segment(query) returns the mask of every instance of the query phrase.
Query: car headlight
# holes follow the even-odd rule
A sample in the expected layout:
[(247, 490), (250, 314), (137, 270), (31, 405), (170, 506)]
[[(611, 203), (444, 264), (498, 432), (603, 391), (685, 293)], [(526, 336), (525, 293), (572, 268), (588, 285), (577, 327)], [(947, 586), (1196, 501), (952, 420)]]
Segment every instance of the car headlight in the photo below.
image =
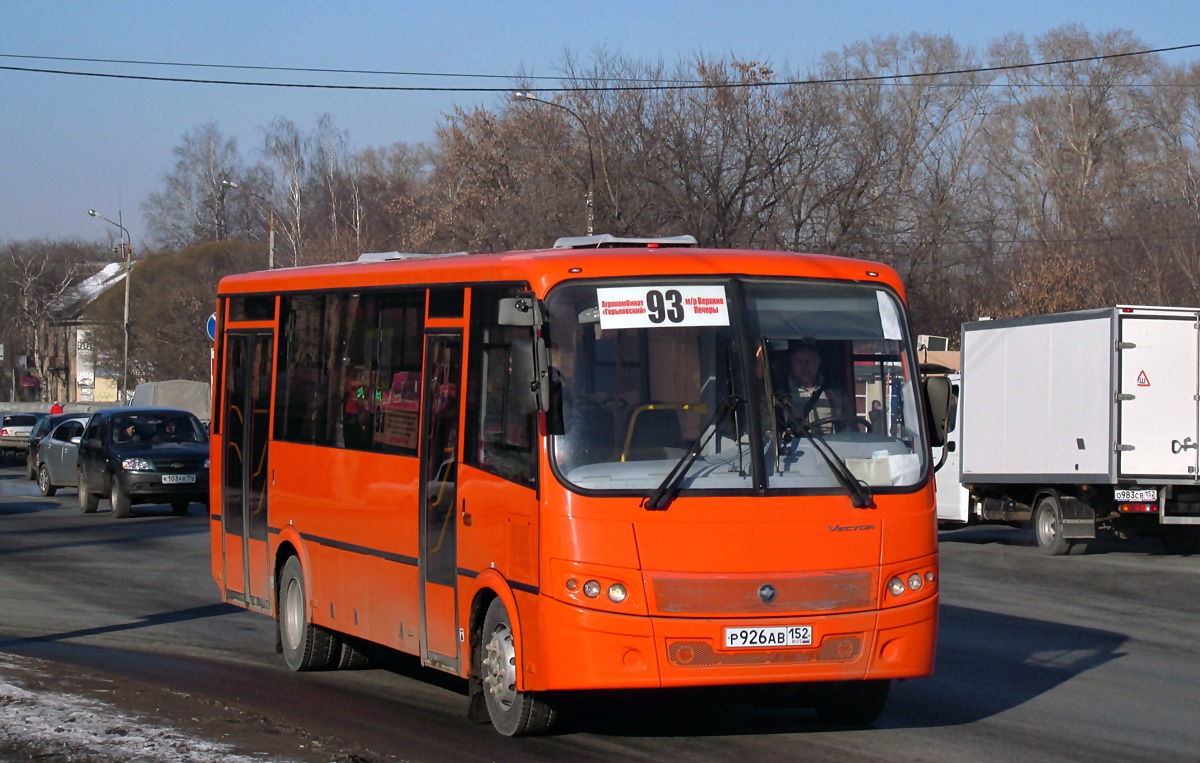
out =
[(129, 458), (122, 461), (122, 468), (127, 471), (148, 471), (153, 470), (153, 465), (147, 460), (143, 458)]
[(205, 469), (209, 469), (210, 467), (210, 458), (206, 458), (203, 463), (203, 468)]

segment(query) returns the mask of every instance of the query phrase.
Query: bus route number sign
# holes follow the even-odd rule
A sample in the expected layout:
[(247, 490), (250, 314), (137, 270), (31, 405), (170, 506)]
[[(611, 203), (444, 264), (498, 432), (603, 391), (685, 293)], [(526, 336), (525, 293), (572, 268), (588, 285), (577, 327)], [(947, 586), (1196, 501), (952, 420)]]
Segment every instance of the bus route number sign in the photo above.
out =
[(601, 329), (617, 329), (698, 326), (726, 326), (730, 324), (728, 302), (723, 285), (652, 285), (633, 287), (598, 288), (597, 295)]

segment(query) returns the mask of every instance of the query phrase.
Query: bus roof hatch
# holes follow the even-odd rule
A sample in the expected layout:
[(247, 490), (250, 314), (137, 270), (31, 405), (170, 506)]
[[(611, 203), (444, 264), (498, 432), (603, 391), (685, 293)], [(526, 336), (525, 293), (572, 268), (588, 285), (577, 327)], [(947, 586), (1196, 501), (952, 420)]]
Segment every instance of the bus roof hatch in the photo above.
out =
[(457, 252), (435, 253), (403, 253), (394, 251), (392, 252), (382, 252), (362, 253), (358, 258), (358, 262), (366, 263), (440, 258), (446, 257), (463, 256), (469, 253), (463, 251)]
[(699, 244), (694, 236), (687, 235), (653, 238), (620, 238), (607, 233), (589, 236), (565, 237), (555, 240), (554, 249), (612, 248), (622, 247), (667, 248), (694, 247)]

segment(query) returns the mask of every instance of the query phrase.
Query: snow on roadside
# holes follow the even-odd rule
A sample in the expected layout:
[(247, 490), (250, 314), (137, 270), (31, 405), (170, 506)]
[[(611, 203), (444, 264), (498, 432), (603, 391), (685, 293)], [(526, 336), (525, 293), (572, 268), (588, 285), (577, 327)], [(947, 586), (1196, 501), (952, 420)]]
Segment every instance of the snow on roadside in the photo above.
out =
[(18, 745), (64, 756), (68, 759), (85, 759), (123, 761), (132, 760), (171, 763), (260, 763), (264, 758), (233, 754), (228, 746), (204, 740), (169, 727), (148, 722), (144, 719), (121, 712), (107, 703), (74, 695), (52, 692), (34, 692), (20, 686), (13, 673), (36, 672), (36, 661), (22, 662), (10, 655), (0, 655), (0, 745)]

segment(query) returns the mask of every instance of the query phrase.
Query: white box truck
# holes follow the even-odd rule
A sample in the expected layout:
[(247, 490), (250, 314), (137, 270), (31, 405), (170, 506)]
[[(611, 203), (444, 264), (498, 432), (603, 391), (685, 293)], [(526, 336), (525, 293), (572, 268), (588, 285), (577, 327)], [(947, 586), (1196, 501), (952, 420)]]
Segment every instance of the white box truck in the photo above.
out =
[(1170, 552), (1187, 554), (1200, 546), (1200, 309), (1120, 306), (1113, 308), (968, 323), (962, 327), (961, 373), (949, 375), (957, 401), (945, 447), (934, 455), (944, 460), (937, 474), (939, 526), (944, 528), (974, 523), (1031, 523), (1041, 550), (1053, 555), (1083, 552), (1098, 532), (1158, 534)]

